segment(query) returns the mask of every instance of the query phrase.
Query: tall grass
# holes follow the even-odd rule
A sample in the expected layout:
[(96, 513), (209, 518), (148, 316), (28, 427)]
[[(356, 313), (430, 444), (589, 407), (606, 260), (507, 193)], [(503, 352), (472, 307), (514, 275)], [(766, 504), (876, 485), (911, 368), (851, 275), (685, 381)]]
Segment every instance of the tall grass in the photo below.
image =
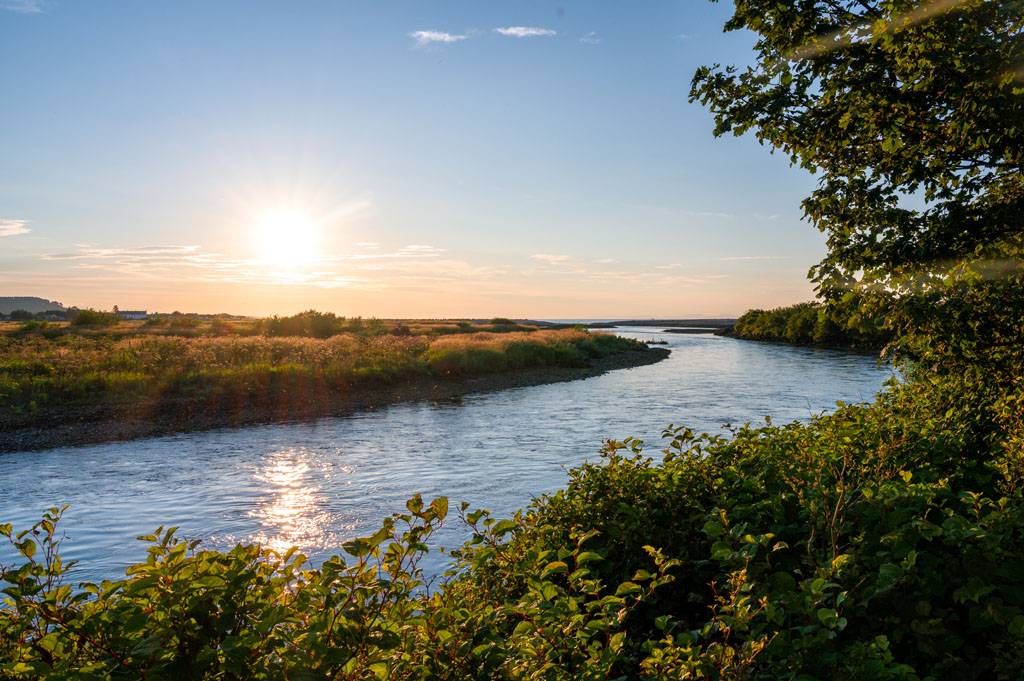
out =
[(141, 334), (124, 336), (66, 334), (51, 339), (40, 335), (0, 335), (0, 408), (25, 413), (44, 407), (70, 404), (113, 403), (206, 393), (230, 393), (237, 396), (298, 388), (341, 391), (367, 384), (384, 384), (414, 376), (460, 376), (544, 366), (583, 367), (591, 359), (640, 345), (614, 336), (594, 335), (575, 330), (498, 333), (478, 333), (440, 336), (342, 333), (324, 339), (300, 337), (277, 338), (203, 335), (192, 337)]

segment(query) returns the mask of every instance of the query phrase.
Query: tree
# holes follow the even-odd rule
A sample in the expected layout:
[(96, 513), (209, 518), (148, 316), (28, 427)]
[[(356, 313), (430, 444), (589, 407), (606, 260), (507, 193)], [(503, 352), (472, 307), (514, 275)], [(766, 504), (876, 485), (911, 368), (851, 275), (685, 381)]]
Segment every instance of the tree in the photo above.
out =
[[(828, 235), (828, 255), (810, 273), (823, 297), (833, 300), (858, 294), (876, 314), (883, 305), (903, 329), (928, 325), (934, 337), (950, 316), (965, 312), (962, 296), (989, 287), (997, 297), (1021, 301), (1024, 243), (1024, 4), (1021, 0), (887, 0), (736, 0), (736, 9), (725, 30), (749, 29), (758, 34), (756, 63), (744, 69), (716, 65), (699, 69), (692, 81), (690, 98), (709, 106), (716, 120), (715, 134), (754, 132), (759, 141), (787, 154), (793, 162), (819, 175), (817, 189), (802, 202), (806, 218)], [(953, 322), (957, 333), (970, 324), (1016, 325), (1021, 318), (1019, 304), (1015, 315), (990, 318), (985, 312)]]

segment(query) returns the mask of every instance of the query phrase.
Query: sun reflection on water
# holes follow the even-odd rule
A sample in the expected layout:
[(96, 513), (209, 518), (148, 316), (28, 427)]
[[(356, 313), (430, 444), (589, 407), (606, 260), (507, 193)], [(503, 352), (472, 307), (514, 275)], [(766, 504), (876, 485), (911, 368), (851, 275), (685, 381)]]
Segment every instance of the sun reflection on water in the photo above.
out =
[(326, 500), (321, 492), (322, 475), (312, 470), (303, 451), (286, 450), (275, 453), (273, 463), (257, 471), (255, 477), (265, 485), (264, 498), (249, 512), (249, 516), (258, 520), (263, 529), (249, 540), (272, 550), (283, 552), (294, 546), (303, 547), (323, 547), (338, 528), (337, 521), (326, 507)]

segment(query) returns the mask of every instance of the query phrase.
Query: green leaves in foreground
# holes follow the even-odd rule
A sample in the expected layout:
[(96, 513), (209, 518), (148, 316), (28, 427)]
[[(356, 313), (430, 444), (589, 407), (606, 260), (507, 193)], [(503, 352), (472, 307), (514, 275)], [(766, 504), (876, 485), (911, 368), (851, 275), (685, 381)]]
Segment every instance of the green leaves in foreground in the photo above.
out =
[[(393, 515), (373, 536), (353, 539), (342, 546), (350, 558), (334, 557), (315, 570), (294, 549), (282, 555), (256, 546), (239, 546), (228, 552), (198, 551), (198, 543), (177, 539), (173, 528), (139, 538), (149, 543), (146, 562), (129, 567), (127, 579), (73, 588), (63, 583), (71, 566), (60, 563), (55, 528), (63, 509), (52, 509), (30, 530), (14, 536), (9, 525), (0, 528), (26, 562), (2, 569), (4, 606), (0, 611), (0, 674), (6, 678), (99, 679), (117, 678), (360, 679), (430, 678), (434, 677), (487, 678), (538, 668), (563, 679), (572, 671), (609, 672), (619, 659), (625, 638), (621, 625), (627, 614), (670, 578), (666, 571), (676, 564), (652, 549), (651, 571), (608, 591), (588, 568), (602, 558), (582, 548), (588, 537), (579, 537), (574, 547), (556, 551), (524, 544), (525, 525), (521, 518), (494, 523), (486, 512), (460, 513), (476, 532), (445, 581), (429, 592), (417, 564), (427, 550), (426, 541), (445, 521), (449, 504), (441, 497), (426, 505), (418, 495), (408, 502), (409, 513)], [(492, 584), (494, 566), (507, 565), (523, 578), (520, 590), (497, 599), (494, 588), (511, 586), (505, 579)]]

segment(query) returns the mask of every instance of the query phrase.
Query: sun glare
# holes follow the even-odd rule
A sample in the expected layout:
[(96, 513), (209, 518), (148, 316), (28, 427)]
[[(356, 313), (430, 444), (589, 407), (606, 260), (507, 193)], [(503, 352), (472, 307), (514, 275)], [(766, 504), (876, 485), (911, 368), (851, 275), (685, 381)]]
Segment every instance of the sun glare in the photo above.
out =
[(266, 214), (257, 224), (255, 236), (258, 248), (267, 263), (276, 266), (293, 268), (310, 263), (318, 254), (318, 237), (316, 222), (308, 215), (298, 211), (284, 210)]

